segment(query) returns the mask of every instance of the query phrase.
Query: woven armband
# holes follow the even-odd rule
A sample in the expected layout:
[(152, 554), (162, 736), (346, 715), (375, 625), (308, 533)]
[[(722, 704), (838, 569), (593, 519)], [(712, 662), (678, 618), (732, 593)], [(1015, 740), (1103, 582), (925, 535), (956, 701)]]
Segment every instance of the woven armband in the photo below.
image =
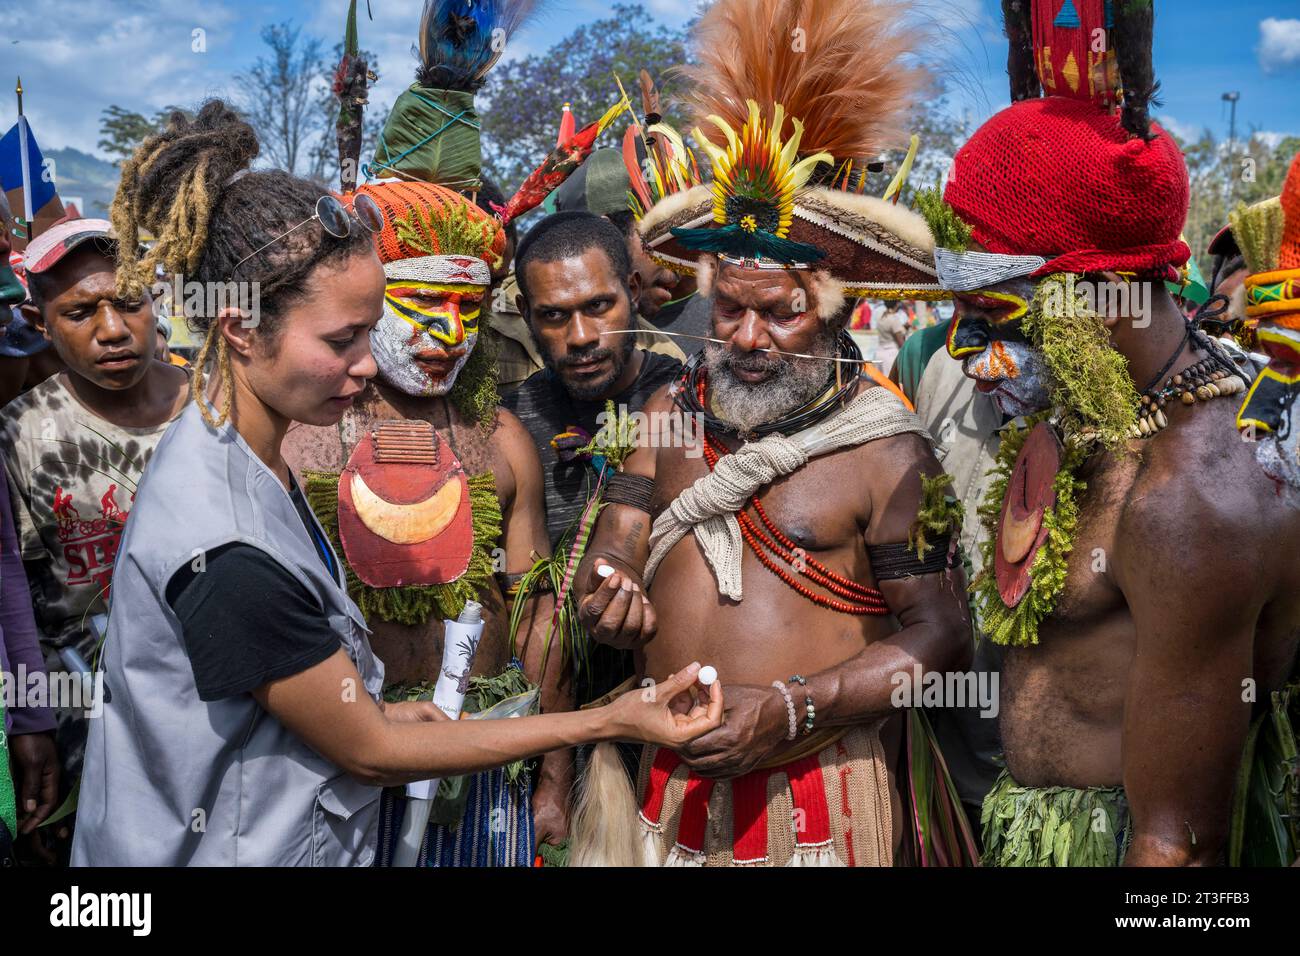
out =
[(651, 504), (655, 487), (654, 480), (646, 477), (618, 472), (611, 477), (606, 487), (603, 498), (605, 503), (622, 504), (651, 514)]
[(904, 542), (870, 546), (866, 550), (876, 582), (907, 577), (939, 573), (956, 565), (955, 552), (953, 563), (949, 562), (949, 547), (937, 546), (927, 549), (924, 559), (918, 559), (915, 549)]
[[(512, 599), (517, 596), (521, 584), (528, 573), (517, 573), (511, 574), (498, 572), (495, 576), (505, 596)], [(531, 594), (554, 592), (553, 582), (548, 574), (537, 575), (529, 590)]]

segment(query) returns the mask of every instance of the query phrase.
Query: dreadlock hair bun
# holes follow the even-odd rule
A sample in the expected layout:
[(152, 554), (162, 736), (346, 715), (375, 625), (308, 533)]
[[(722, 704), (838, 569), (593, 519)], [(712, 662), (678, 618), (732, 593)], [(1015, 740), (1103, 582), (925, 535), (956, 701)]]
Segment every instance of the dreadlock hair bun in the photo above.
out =
[[(141, 286), (152, 284), (160, 268), (169, 277), (184, 278), (185, 301), (173, 303), (175, 315), (183, 309), (190, 331), (205, 336), (192, 379), (192, 392), (209, 424), (218, 425), (228, 417), (231, 398), (231, 370), (225, 338), (218, 331), (217, 315), (224, 306), (256, 307), (256, 334), (273, 344), (278, 330), (278, 316), (308, 289), (309, 277), (319, 264), (371, 249), (369, 234), (354, 226), (346, 237), (333, 237), (313, 218), (318, 200), (330, 192), (322, 185), (278, 170), (252, 172), (248, 169), (261, 150), (254, 130), (221, 100), (209, 100), (192, 119), (179, 110), (171, 114), (164, 129), (146, 139), (124, 166), (110, 216), (118, 239), (117, 285), (120, 295), (138, 295)], [(203, 390), (205, 364), (214, 358), (223, 382), (223, 407), (219, 420), (211, 419)], [(139, 243), (142, 231), (153, 234), (153, 245), (142, 258)], [(205, 294), (189, 296), (195, 281)]]
[[(212, 213), (222, 189), (240, 170), (246, 170), (261, 150), (254, 130), (221, 100), (207, 101), (192, 120), (179, 110), (171, 113), (163, 130), (146, 138), (123, 168), (119, 186), (109, 213), (119, 241), (118, 293), (138, 292), (139, 284), (152, 284), (154, 268), (160, 266), (168, 272), (194, 274), (202, 257)], [(139, 259), (140, 230), (151, 232), (157, 239), (143, 260)]]

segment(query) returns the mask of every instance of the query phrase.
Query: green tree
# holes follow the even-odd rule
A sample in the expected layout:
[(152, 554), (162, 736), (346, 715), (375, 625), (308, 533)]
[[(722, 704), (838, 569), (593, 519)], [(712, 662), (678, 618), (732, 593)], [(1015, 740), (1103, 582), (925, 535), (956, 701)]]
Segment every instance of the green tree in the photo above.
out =
[(173, 106), (168, 106), (149, 117), (114, 104), (103, 110), (101, 115), (99, 148), (119, 162), (129, 159), (141, 142), (150, 135), (162, 129), (171, 113), (180, 108)]
[[(554, 147), (564, 103), (569, 102), (579, 128), (595, 120), (620, 97), (615, 75), (622, 81), (639, 115), (640, 111), (637, 76), (645, 68), (655, 80), (667, 118), (682, 132), (680, 119), (671, 113), (672, 102), (682, 83), (669, 70), (687, 60), (686, 33), (657, 24), (642, 6), (616, 2), (608, 18), (582, 26), (544, 53), (498, 64), (480, 96), (486, 171), (508, 195)], [(597, 146), (618, 146), (628, 123), (622, 118), (603, 135)]]
[(296, 175), (302, 162), (311, 163), (310, 155), (319, 134), (319, 107), (321, 86), (329, 70), (322, 66), (321, 40), (302, 35), (301, 29), (286, 22), (263, 28), (261, 37), (269, 53), (259, 56), (249, 72), (237, 74), (235, 79), (240, 92), (240, 112), (257, 133), (264, 155), (274, 167)]
[(1209, 277), (1211, 263), (1206, 249), (1218, 231), (1227, 224), (1229, 212), (1240, 202), (1251, 204), (1279, 194), (1290, 164), (1300, 149), (1300, 137), (1290, 136), (1273, 145), (1256, 131), (1230, 149), (1228, 144), (1218, 141), (1207, 128), (1196, 141), (1179, 141), (1188, 168), (1190, 191), (1189, 211), (1183, 234), (1203, 272)]
[[(941, 186), (950, 171), (953, 157), (969, 135), (963, 122), (952, 115), (952, 106), (944, 81), (936, 74), (929, 89), (921, 99), (921, 104), (912, 117), (911, 132), (919, 136), (918, 153), (901, 193), (899, 204), (908, 207), (912, 206), (916, 191)], [(879, 157), (872, 157), (882, 168), (868, 174), (864, 193), (881, 197), (905, 159), (907, 150), (903, 147), (884, 151)]]

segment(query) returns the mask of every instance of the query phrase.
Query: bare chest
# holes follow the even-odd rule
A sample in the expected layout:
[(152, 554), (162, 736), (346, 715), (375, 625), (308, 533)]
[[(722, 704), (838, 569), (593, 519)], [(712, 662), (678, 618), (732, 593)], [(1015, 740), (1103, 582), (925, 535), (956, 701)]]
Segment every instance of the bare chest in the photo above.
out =
[(1044, 623), (1042, 631), (1046, 635), (1056, 628), (1071, 630), (1095, 624), (1119, 611), (1127, 613), (1123, 596), (1115, 582), (1113, 563), (1121, 515), (1137, 477), (1140, 464), (1137, 458), (1115, 459), (1108, 458), (1090, 472), (1081, 473), (1088, 486), (1077, 496), (1078, 518), (1072, 549), (1068, 556), (1066, 582), (1054, 611)]
[[(836, 596), (815, 585), (802, 569), (817, 567), (870, 586), (874, 584), (865, 547), (864, 531), (869, 513), (864, 497), (847, 490), (845, 456), (825, 456), (756, 491), (761, 512), (748, 500), (744, 509), (746, 540), (739, 555), (744, 598), (738, 603), (719, 594), (714, 571), (694, 535), (689, 534), (672, 549), (659, 568), (650, 595), (659, 617), (658, 637), (645, 650), (646, 673), (667, 672), (681, 660), (708, 660), (732, 681), (760, 686), (793, 673), (815, 672), (836, 665), (895, 629), (889, 618), (851, 615), (820, 606), (791, 585), (792, 581), (817, 594)], [(660, 453), (656, 494), (657, 508), (662, 509), (709, 471), (705, 461)]]
[(490, 441), (490, 435), (478, 426), (462, 421), (445, 399), (428, 399), (400, 410), (372, 389), (334, 426), (295, 425), (288, 431), (283, 448), (285, 457), (294, 472), (311, 471), (339, 472), (345, 467), (352, 451), (365, 434), (382, 422), (407, 420), (426, 421), (433, 426), (439, 440), (448, 446), (469, 476), (492, 470), (499, 487), (508, 476), (508, 469)]
[[(381, 422), (399, 420), (427, 420), (471, 477), (491, 470), (504, 506), (513, 490), (509, 468), (482, 428), (462, 421), (444, 399), (431, 399), (399, 409), (371, 388), (336, 426), (295, 426), (288, 433), (282, 449), (287, 462), (300, 478), (307, 472), (341, 473), (358, 442)], [(442, 661), (443, 621), (434, 615), (414, 626), (375, 619), (370, 622), (373, 652), (385, 663), (387, 685), (404, 684), (436, 679)], [(472, 674), (495, 676), (508, 663), (507, 616), (499, 587), (494, 580), (480, 589), (479, 600), (484, 606), (485, 632), (477, 653)]]
[[(870, 513), (869, 501), (851, 476), (854, 468), (860, 467), (851, 450), (814, 458), (801, 468), (758, 488), (746, 498), (743, 510), (766, 535), (789, 551), (795, 549), (808, 554), (828, 554), (847, 550), (860, 555), (865, 563), (863, 535)], [(697, 481), (709, 474), (710, 468), (703, 457), (687, 457), (682, 449), (660, 450), (657, 465), (654, 504), (656, 516)]]

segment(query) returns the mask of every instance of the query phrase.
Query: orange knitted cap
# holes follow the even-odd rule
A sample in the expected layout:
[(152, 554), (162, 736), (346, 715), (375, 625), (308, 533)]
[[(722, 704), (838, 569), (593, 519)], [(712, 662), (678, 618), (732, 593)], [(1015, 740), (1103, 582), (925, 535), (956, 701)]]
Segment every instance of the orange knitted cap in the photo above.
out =
[(386, 263), (432, 255), (463, 255), (476, 257), (495, 267), (502, 259), (506, 242), (505, 233), (498, 220), (484, 212), (459, 193), (441, 186), (422, 182), (391, 181), (364, 185), (356, 191), (375, 200), (384, 215), (385, 225), (374, 237), (380, 260)]
[(1281, 196), (1281, 202), (1285, 218), (1285, 224), (1279, 258), (1279, 269), (1300, 269), (1300, 152), (1291, 164)]

